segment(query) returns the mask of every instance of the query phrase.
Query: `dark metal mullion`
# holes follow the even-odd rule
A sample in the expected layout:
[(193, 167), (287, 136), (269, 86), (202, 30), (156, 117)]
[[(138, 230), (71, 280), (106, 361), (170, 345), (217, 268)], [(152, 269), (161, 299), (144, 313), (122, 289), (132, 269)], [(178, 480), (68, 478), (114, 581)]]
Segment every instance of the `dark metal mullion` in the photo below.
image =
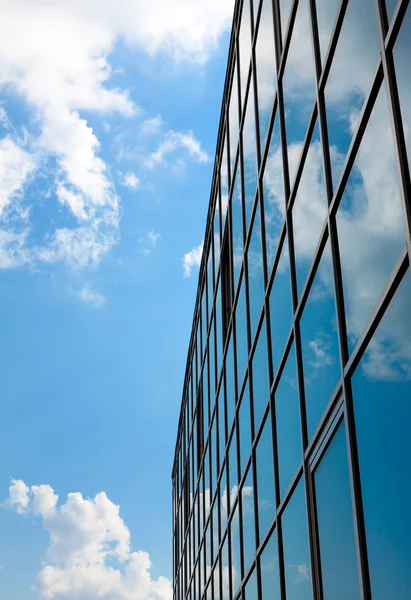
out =
[(401, 187), (401, 195), (402, 207), (406, 228), (406, 239), (409, 252), (411, 252), (411, 187), (410, 174), (407, 155), (407, 150), (402, 121), (399, 95), (394, 65), (393, 54), (392, 49), (388, 50), (385, 49), (384, 39), (388, 24), (385, 4), (380, 0), (375, 0), (377, 11), (377, 18), (380, 37), (380, 44), (384, 76), (388, 98), (388, 106), (393, 134), (396, 159), (400, 177)]
[(388, 30), (385, 41), (385, 47), (387, 51), (392, 49), (394, 45), (400, 31), (402, 23), (406, 13), (410, 0), (398, 0), (397, 5)]

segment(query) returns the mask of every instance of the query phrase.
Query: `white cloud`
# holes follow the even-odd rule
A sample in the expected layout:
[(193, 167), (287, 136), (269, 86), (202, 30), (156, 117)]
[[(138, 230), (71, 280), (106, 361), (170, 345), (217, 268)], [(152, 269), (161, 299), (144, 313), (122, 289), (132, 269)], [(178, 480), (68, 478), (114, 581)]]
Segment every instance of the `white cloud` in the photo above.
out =
[[(136, 46), (150, 55), (160, 53), (173, 60), (187, 60), (202, 64), (208, 59), (223, 32), (229, 29), (233, 7), (233, 0), (215, 0), (205, 3), (200, 0), (157, 0), (148, 3), (143, 0), (120, 0), (116, 3), (98, 0), (57, 0), (52, 3), (45, 1), (17, 0), (13, 2), (2, 2), (2, 18), (0, 22), (0, 86), (6, 86), (24, 100), (34, 115), (39, 134), (30, 140), (30, 146), (25, 151), (13, 140), (6, 138), (1, 143), (8, 152), (0, 156), (0, 210), (10, 203), (34, 168), (33, 161), (52, 156), (58, 161), (54, 177), (57, 200), (71, 213), (77, 223), (70, 230), (56, 229), (49, 245), (35, 251), (31, 259), (62, 260), (76, 266), (95, 265), (117, 241), (121, 210), (106, 164), (99, 155), (101, 144), (84, 116), (85, 111), (106, 117), (113, 111), (129, 118), (141, 112), (130, 99), (127, 91), (110, 86), (111, 69), (109, 57), (119, 39), (132, 48)], [(196, 160), (205, 160), (205, 155), (190, 134), (175, 134), (182, 137), (181, 143)], [(159, 126), (159, 117), (145, 123), (146, 130)], [(15, 256), (2, 261), (3, 266), (16, 265)], [(2, 108), (0, 119), (4, 126), (7, 122), (7, 116)]]
[(161, 130), (163, 122), (161, 115), (156, 115), (158, 116), (146, 119), (139, 124), (138, 132), (141, 137), (150, 137), (158, 134)]
[(202, 241), (198, 246), (194, 248), (189, 252), (184, 255), (183, 260), (183, 276), (186, 278), (190, 277), (193, 267), (200, 267), (203, 250), (204, 241)]
[(105, 304), (106, 300), (105, 296), (104, 296), (97, 291), (93, 290), (90, 284), (86, 283), (82, 289), (79, 295), (80, 299), (87, 304), (89, 304), (97, 308), (101, 307)]
[(134, 172), (129, 171), (123, 175), (120, 176), (120, 181), (121, 185), (130, 189), (135, 190), (140, 186), (140, 180), (136, 175)]
[(140, 250), (146, 257), (150, 254), (157, 245), (161, 238), (161, 234), (157, 232), (157, 233), (152, 230), (147, 232), (146, 236), (144, 238), (140, 238), (139, 241)]
[[(160, 164), (166, 164), (165, 157), (170, 154), (182, 149), (186, 150), (189, 156), (197, 162), (202, 163), (208, 162), (210, 160), (208, 155), (202, 150), (200, 142), (194, 138), (192, 130), (186, 133), (176, 132), (170, 130), (165, 134), (164, 139), (145, 162), (146, 168), (151, 169)], [(174, 166), (180, 170), (185, 165), (183, 160), (180, 156)]]
[(12, 507), (20, 514), (25, 512), (41, 519), (43, 527), (49, 535), (49, 545), (45, 555), (44, 565), (37, 577), (35, 588), (44, 600), (62, 599), (71, 600), (172, 600), (172, 589), (170, 581), (163, 577), (152, 579), (150, 572), (151, 562), (148, 554), (141, 551), (135, 552), (131, 550), (129, 530), (120, 516), (120, 507), (112, 502), (107, 496), (105, 492), (101, 492), (91, 499), (84, 499), (81, 493), (69, 493), (64, 504), (58, 504), (58, 497), (49, 485), (31, 486), (30, 488), (22, 481), (13, 480), (10, 486), (7, 504)]

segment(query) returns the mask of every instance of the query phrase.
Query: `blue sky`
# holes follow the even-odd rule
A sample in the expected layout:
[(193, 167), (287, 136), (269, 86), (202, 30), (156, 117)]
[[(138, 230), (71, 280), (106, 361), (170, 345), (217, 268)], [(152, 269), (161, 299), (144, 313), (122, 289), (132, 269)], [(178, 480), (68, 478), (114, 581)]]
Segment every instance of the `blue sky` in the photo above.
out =
[[(171, 472), (180, 401), (210, 187), (226, 63), (233, 1), (202, 2), (198, 0), (156, 1), (87, 2), (60, 0), (53, 3), (20, 1), (6, 2), (0, 27), (0, 277), (3, 344), (0, 350), (2, 413), (0, 428), (0, 499), (4, 499), (0, 515), (0, 596), (22, 600), (62, 596), (92, 599), (98, 586), (125, 600), (137, 586), (143, 599), (170, 599), (171, 568)], [(113, 583), (113, 571), (120, 569), (120, 580)], [(74, 569), (82, 567), (83, 579)]]

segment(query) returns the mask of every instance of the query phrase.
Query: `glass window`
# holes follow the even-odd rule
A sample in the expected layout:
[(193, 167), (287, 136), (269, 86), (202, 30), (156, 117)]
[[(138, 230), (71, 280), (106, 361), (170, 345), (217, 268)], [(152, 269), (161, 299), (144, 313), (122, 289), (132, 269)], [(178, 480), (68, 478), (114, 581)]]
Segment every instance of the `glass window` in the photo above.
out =
[(229, 510), (231, 513), (238, 491), (238, 473), (237, 450), (237, 440), (236, 429), (234, 428), (232, 437), (230, 442), (229, 451), (229, 469), (228, 473), (229, 479), (230, 491), (228, 501), (229, 499)]
[(233, 339), (233, 335), (231, 334), (227, 349), (225, 364), (226, 397), (227, 409), (227, 420), (228, 434), (230, 433), (233, 423), (236, 400), (235, 379), (235, 369), (234, 364), (235, 360), (234, 356)]
[(211, 498), (216, 490), (217, 478), (217, 427), (216, 423), (217, 421), (216, 416), (214, 416), (211, 427), (210, 443), (211, 443), (210, 449), (211, 467), (211, 483), (210, 487), (211, 493)]
[(228, 535), (224, 542), (221, 553), (221, 569), (222, 591), (222, 596), (223, 600), (229, 600), (230, 594), (230, 574), (231, 570), (228, 557)]
[(237, 284), (241, 269), (243, 260), (244, 241), (243, 234), (242, 212), (241, 199), (240, 170), (241, 169), (237, 168), (233, 185), (233, 191), (231, 199), (232, 231), (233, 259), (234, 285), (234, 291), (236, 290)]
[(243, 146), (243, 160), (244, 188), (245, 220), (246, 232), (248, 229), (249, 223), (257, 187), (257, 149), (256, 132), (255, 115), (254, 92), (253, 85), (250, 85), (247, 101), (246, 111), (242, 134)]
[(282, 498), (286, 491), (302, 460), (302, 449), (300, 415), (299, 398), (297, 380), (295, 350), (293, 344), (289, 353), (275, 396), (276, 416), (277, 438), (277, 446), (279, 465), (280, 489)]
[(283, 245), (280, 258), (269, 298), (271, 335), (272, 353), (274, 372), (279, 365), (282, 356), (284, 352), (286, 343), (291, 329), (293, 313), (291, 291), (289, 252), (288, 243), (288, 238), (286, 235)]
[(342, 422), (333, 438), (330, 445), (315, 472), (315, 485), (317, 502), (318, 524), (320, 546), (323, 593), (325, 600), (353, 600), (360, 599), (352, 509), (350, 486), (344, 424)]
[(212, 523), (213, 527), (212, 531), (213, 535), (213, 562), (217, 559), (218, 551), (220, 541), (219, 524), (219, 506), (218, 497), (217, 495), (213, 506), (212, 517)]
[(240, 87), (243, 100), (245, 96), (248, 75), (250, 66), (251, 52), (251, 23), (250, 4), (250, 0), (244, 0), (243, 3), (240, 27), (238, 42), (240, 63)]
[(367, 349), (365, 354), (353, 377), (352, 384), (363, 502), (373, 600), (384, 600), (389, 597), (398, 600), (408, 600), (411, 588), (411, 481), (409, 474), (411, 451), (410, 425), (411, 421), (411, 319), (410, 315), (411, 275), (408, 271)]
[(380, 50), (377, 28), (375, 4), (374, 0), (351, 0), (348, 5), (339, 37), (329, 76), (326, 84), (325, 93), (330, 151), (334, 187), (338, 184), (347, 151), (349, 147), (363, 103), (369, 88)]
[(215, 208), (213, 224), (213, 232), (214, 238), (213, 242), (214, 252), (214, 259), (215, 279), (217, 280), (220, 258), (221, 249), (220, 226), (219, 195), (217, 191), (215, 201)]
[(221, 217), (221, 230), (222, 234), (224, 233), (225, 223), (227, 211), (229, 194), (228, 187), (228, 173), (227, 150), (227, 145), (226, 132), (224, 135), (222, 155), (220, 171), (220, 195)]
[(251, 414), (250, 403), (249, 386), (247, 380), (241, 400), (239, 411), (239, 428), (240, 450), (240, 479), (244, 471), (251, 452)]
[[(409, 71), (410, 69), (411, 42), (411, 8), (408, 7), (400, 32), (393, 51), (401, 109), (408, 154), (408, 161), (411, 169), (411, 91)], [(390, 12), (390, 18), (394, 11), (396, 2), (391, 1)]]
[(251, 340), (253, 339), (263, 307), (265, 286), (264, 281), (264, 275), (262, 259), (261, 233), (260, 212), (260, 208), (258, 204), (257, 205), (252, 227), (252, 233), (249, 246), (247, 252), (248, 274), (249, 292)]
[(236, 338), (237, 360), (237, 369), (239, 390), (242, 385), (246, 371), (248, 359), (248, 347), (247, 324), (246, 307), (245, 292), (244, 277), (240, 285), (240, 291), (235, 312), (236, 320)]
[(240, 548), (239, 525), (239, 509), (237, 504), (230, 526), (231, 540), (231, 561), (230, 566), (233, 596), (235, 595), (239, 587), (241, 580), (241, 567)]
[(302, 0), (299, 2), (284, 74), (284, 103), (286, 123), (290, 184), (293, 182), (299, 157), (300, 156), (315, 98), (315, 77), (312, 46), (311, 41), (311, 28), (308, 11), (308, 0)]
[(384, 287), (405, 243), (405, 235), (396, 164), (390, 123), (388, 112), (386, 91), (384, 84), (380, 91), (355, 161), (337, 216), (337, 224), (344, 292), (348, 338), (350, 350), (354, 347)]
[(234, 65), (233, 74), (231, 93), (229, 104), (229, 128), (230, 134), (229, 138), (230, 148), (231, 175), (233, 173), (237, 150), (239, 135), (239, 120), (238, 97), (237, 65)]
[(271, 420), (271, 414), (268, 413), (262, 432), (257, 444), (256, 454), (257, 491), (259, 530), (259, 541), (262, 542), (271, 523), (275, 515), (276, 504), (275, 499), (274, 474), (273, 453), (273, 444)]
[(216, 340), (217, 352), (216, 356), (217, 360), (217, 383), (220, 378), (220, 374), (222, 363), (223, 340), (222, 321), (222, 311), (221, 292), (221, 288), (220, 281), (219, 279), (216, 298), (215, 320), (216, 324)]
[(257, 343), (252, 360), (253, 403), (254, 413), (254, 422), (255, 432), (257, 432), (268, 400), (270, 387), (269, 381), (268, 360), (267, 344), (266, 325), (265, 317), (264, 319), (259, 334)]
[(276, 600), (280, 600), (281, 596), (280, 590), (279, 571), (278, 545), (277, 542), (277, 532), (276, 528), (272, 533), (260, 556), (261, 584), (262, 599)]
[(220, 572), (219, 565), (217, 565), (214, 570), (213, 577), (213, 599), (211, 600), (220, 600), (220, 575), (219, 577)]
[(263, 150), (266, 139), (274, 100), (276, 85), (276, 65), (274, 30), (272, 6), (272, 0), (263, 0), (256, 44), (255, 49), (257, 86), (261, 150)]
[(295, 490), (282, 516), (283, 549), (284, 553), (285, 580), (286, 586), (287, 600), (312, 600), (313, 596), (312, 591), (309, 548), (308, 539), (308, 530), (305, 497), (305, 489), (304, 480), (302, 479)]
[(241, 490), (242, 518), (243, 546), (244, 573), (247, 573), (256, 551), (255, 526), (254, 499), (253, 474), (252, 465), (251, 464), (244, 483)]
[(224, 390), (222, 385), (220, 388), (217, 405), (218, 417), (218, 443), (219, 465), (219, 470), (220, 470), (224, 460), (226, 443), (225, 415), (224, 396)]
[(209, 380), (210, 402), (210, 414), (212, 413), (215, 403), (216, 383), (215, 376), (216, 378), (215, 357), (215, 346), (214, 323), (214, 319), (212, 319), (211, 326), (209, 336)]
[(283, 168), (282, 152), (280, 136), (279, 119), (276, 117), (271, 135), (269, 150), (264, 170), (263, 181), (264, 203), (264, 214), (267, 261), (267, 268), (268, 274), (270, 274), (277, 247), (280, 234), (285, 215), (285, 198)]
[(311, 288), (301, 321), (301, 334), (303, 361), (305, 394), (308, 434), (310, 438), (313, 434), (329, 401), (341, 375), (338, 342), (337, 325), (333, 287), (333, 277), (331, 255), (329, 244), (327, 244)]
[(323, 171), (322, 151), (318, 127), (318, 123), (314, 130), (304, 166), (292, 212), (294, 236), (294, 243), (297, 283), (299, 295), (302, 291), (312, 262), (327, 215), (327, 203), (324, 184)]
[[(203, 372), (203, 376), (200, 384), (200, 388), (202, 388), (203, 413), (203, 420), (204, 432), (206, 436), (208, 432), (209, 422), (209, 385), (208, 380), (209, 382), (208, 375), (208, 356), (206, 356), (206, 360), (204, 366)], [(200, 402), (202, 397), (199, 394)]]
[(220, 482), (220, 512), (221, 534), (223, 538), (225, 530), (227, 526), (228, 512), (227, 484), (226, 477), (226, 467), (224, 466), (221, 477)]
[(258, 600), (257, 581), (256, 569), (254, 569), (246, 584), (244, 589), (243, 600)]
[(202, 337), (202, 358), (204, 357), (207, 341), (207, 332), (208, 328), (207, 315), (207, 308), (206, 301), (207, 303), (206, 289), (205, 285), (202, 292), (201, 309), (201, 315)]
[(214, 298), (214, 281), (213, 258), (213, 251), (212, 236), (211, 238), (207, 263), (207, 279), (208, 301), (209, 317), (210, 317), (212, 310)]
[(316, 7), (318, 28), (320, 47), (321, 55), (323, 64), (324, 64), (331, 36), (334, 26), (340, 4), (340, 0), (316, 0)]

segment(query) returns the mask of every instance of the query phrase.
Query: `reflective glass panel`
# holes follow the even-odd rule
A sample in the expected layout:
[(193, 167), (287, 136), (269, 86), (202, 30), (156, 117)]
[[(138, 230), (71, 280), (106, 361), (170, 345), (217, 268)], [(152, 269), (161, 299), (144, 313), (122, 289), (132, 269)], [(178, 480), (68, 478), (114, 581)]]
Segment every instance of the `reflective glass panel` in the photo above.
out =
[(284, 560), (287, 600), (313, 600), (311, 577), (310, 560), (308, 538), (308, 529), (305, 498), (305, 489), (304, 480), (302, 479), (295, 490), (282, 516), (283, 540)]
[(227, 144), (226, 135), (225, 133), (223, 144), (223, 151), (220, 170), (220, 192), (221, 196), (220, 200), (221, 208), (221, 230), (223, 234), (224, 232), (225, 222), (227, 213), (229, 192), (228, 191), (228, 173), (227, 150)]
[(337, 216), (337, 223), (343, 282), (348, 336), (350, 351), (354, 347), (387, 281), (405, 242), (405, 234), (394, 148), (388, 111), (386, 90), (384, 84), (380, 91), (357, 155)]
[(271, 419), (270, 413), (268, 413), (262, 432), (257, 444), (256, 453), (257, 492), (259, 528), (259, 539), (261, 543), (275, 515), (275, 508), (276, 504), (275, 499), (274, 476), (273, 449)]
[(212, 412), (215, 404), (216, 382), (215, 351), (215, 340), (214, 323), (214, 319), (211, 324), (211, 327), (209, 335), (209, 380), (210, 402), (210, 416)]
[(236, 429), (234, 428), (233, 434), (230, 442), (229, 451), (229, 482), (230, 486), (229, 503), (229, 509), (231, 513), (233, 504), (237, 496), (238, 490), (238, 473), (237, 450), (237, 440)]
[(235, 178), (233, 185), (233, 191), (231, 201), (232, 229), (233, 259), (234, 283), (234, 290), (236, 290), (238, 280), (242, 266), (244, 245), (242, 215), (241, 196), (240, 171), (237, 167)]
[(276, 600), (280, 600), (281, 596), (280, 592), (279, 571), (278, 546), (277, 543), (277, 533), (276, 528), (272, 533), (269, 540), (264, 549), (260, 557), (261, 582), (262, 594), (262, 599)]
[(237, 150), (239, 135), (239, 122), (238, 99), (238, 90), (237, 69), (235, 64), (233, 72), (233, 81), (229, 105), (229, 128), (230, 134), (229, 138), (230, 146), (230, 153), (231, 175), (233, 173)]
[(284, 76), (284, 102), (287, 138), (290, 181), (291, 185), (295, 176), (297, 162), (300, 155), (315, 97), (315, 77), (312, 46), (311, 41), (311, 29), (308, 10), (308, 0), (301, 0), (298, 4), (297, 13), (293, 29), (292, 37), (287, 59)]
[(240, 86), (242, 97), (242, 101), (244, 100), (247, 81), (247, 77), (249, 72), (251, 55), (251, 23), (250, 4), (250, 0), (244, 0), (243, 3), (240, 27), (238, 40), (240, 63)]
[(217, 363), (217, 382), (219, 381), (222, 362), (223, 341), (222, 322), (222, 314), (221, 291), (221, 286), (219, 280), (218, 285), (216, 299), (216, 308), (215, 313), (216, 317), (215, 321), (216, 325), (216, 339), (217, 351), (216, 355)]
[(230, 525), (231, 539), (231, 561), (230, 566), (233, 596), (235, 595), (239, 587), (241, 580), (241, 568), (240, 547), (239, 524), (239, 506), (237, 505)]
[(222, 591), (222, 596), (223, 600), (229, 600), (230, 592), (230, 575), (231, 569), (229, 564), (228, 555), (228, 536), (227, 536), (223, 545), (221, 555), (221, 569)]
[(212, 531), (213, 535), (213, 563), (217, 557), (220, 539), (219, 536), (219, 507), (218, 496), (216, 496), (216, 501), (214, 502), (212, 516), (212, 523), (213, 527)]
[(261, 231), (260, 214), (260, 206), (257, 204), (256, 210), (253, 222), (251, 240), (247, 252), (248, 275), (250, 314), (250, 319), (251, 339), (253, 339), (262, 310), (264, 299), (264, 276), (262, 258)]
[(224, 466), (221, 477), (220, 482), (220, 486), (219, 490), (220, 496), (220, 516), (221, 534), (222, 538), (225, 530), (227, 526), (228, 512), (227, 484), (226, 475), (226, 467)]
[(305, 395), (308, 433), (309, 438), (312, 436), (330, 399), (341, 374), (339, 354), (337, 326), (333, 286), (333, 277), (330, 248), (327, 244), (311, 288), (301, 321), (301, 337), (303, 360)]
[(257, 90), (258, 98), (259, 120), (261, 147), (261, 152), (265, 144), (275, 93), (276, 84), (275, 49), (272, 4), (271, 0), (263, 0), (255, 50), (256, 62)]
[(247, 102), (245, 119), (242, 133), (243, 147), (244, 187), (245, 220), (246, 231), (248, 230), (252, 209), (257, 187), (257, 148), (256, 135), (255, 116), (254, 93), (253, 85), (251, 85), (249, 91)]
[(334, 186), (338, 184), (346, 154), (356, 127), (357, 120), (370, 85), (373, 73), (376, 67), (380, 49), (377, 28), (375, 4), (374, 0), (350, 0), (347, 8), (328, 79), (326, 84), (325, 93), (330, 153)]
[(211, 466), (211, 484), (210, 489), (212, 490), (211, 495), (213, 495), (216, 489), (217, 479), (217, 434), (216, 417), (214, 416), (211, 427), (211, 440), (210, 438), (211, 444), (210, 450)]
[(241, 490), (242, 516), (243, 549), (244, 573), (248, 571), (256, 550), (255, 527), (254, 500), (253, 473), (251, 464), (245, 481)]
[(226, 442), (225, 421), (224, 393), (223, 388), (224, 387), (220, 387), (217, 406), (218, 416), (218, 442), (219, 464), (219, 468), (220, 470), (224, 460)]
[(360, 596), (353, 522), (352, 505), (344, 424), (342, 422), (333, 438), (330, 445), (315, 472), (315, 481), (318, 523), (322, 572), (322, 580), (324, 600), (359, 600)]
[(237, 360), (237, 370), (239, 390), (240, 390), (243, 382), (247, 366), (248, 356), (248, 345), (247, 326), (246, 309), (245, 292), (244, 277), (240, 286), (240, 290), (236, 308), (236, 338)]
[(228, 434), (230, 433), (233, 422), (236, 401), (235, 380), (234, 360), (233, 335), (231, 334), (227, 350), (225, 362), (226, 397), (227, 411), (227, 418)]
[(258, 430), (269, 395), (269, 383), (268, 360), (267, 346), (266, 323), (264, 318), (259, 334), (256, 348), (252, 360), (253, 403), (254, 413), (254, 421), (255, 431)]
[(280, 0), (279, 5), (280, 3), (281, 21), (281, 26), (283, 42), (284, 42), (285, 35), (287, 31), (287, 26), (290, 14), (291, 6), (292, 6), (293, 0)]
[(340, 4), (340, 0), (316, 0), (316, 6), (318, 29), (322, 63), (324, 64), (332, 31), (334, 26)]
[(219, 566), (218, 564), (214, 570), (213, 577), (213, 600), (220, 600), (220, 571)]
[(293, 344), (289, 353), (275, 396), (278, 456), (279, 462), (279, 472), (281, 496), (282, 498), (289, 485), (302, 459), (302, 449), (300, 415), (299, 398), (297, 380), (295, 350)]
[(282, 152), (280, 136), (279, 120), (277, 115), (275, 120), (271, 136), (269, 150), (264, 170), (263, 181), (264, 203), (264, 214), (267, 260), (267, 267), (268, 275), (271, 271), (273, 262), (285, 214), (285, 201), (283, 167)]
[(318, 124), (314, 130), (304, 165), (302, 174), (292, 212), (294, 236), (294, 243), (297, 283), (299, 295), (302, 291), (314, 256), (327, 215), (327, 204), (323, 174), (322, 152)]
[[(400, 32), (393, 51), (397, 80), (404, 131), (407, 147), (409, 165), (411, 166), (411, 95), (410, 70), (411, 40), (411, 8), (408, 7)], [(392, 0), (390, 9), (391, 17), (395, 7), (396, 2)]]
[(411, 449), (410, 425), (411, 421), (411, 320), (410, 312), (411, 275), (408, 271), (378, 327), (352, 380), (354, 407), (367, 542), (373, 600), (384, 600), (389, 597), (398, 600), (409, 600), (411, 587), (411, 480), (409, 476)]
[(273, 284), (271, 289), (269, 298), (270, 314), (271, 336), (272, 351), (274, 372), (275, 373), (285, 349), (285, 345), (291, 329), (293, 312), (292, 307), (290, 272), (288, 239), (286, 235), (283, 245)]
[(251, 418), (250, 399), (248, 381), (247, 382), (240, 402), (239, 415), (239, 427), (240, 449), (240, 479), (244, 471), (251, 452)]

